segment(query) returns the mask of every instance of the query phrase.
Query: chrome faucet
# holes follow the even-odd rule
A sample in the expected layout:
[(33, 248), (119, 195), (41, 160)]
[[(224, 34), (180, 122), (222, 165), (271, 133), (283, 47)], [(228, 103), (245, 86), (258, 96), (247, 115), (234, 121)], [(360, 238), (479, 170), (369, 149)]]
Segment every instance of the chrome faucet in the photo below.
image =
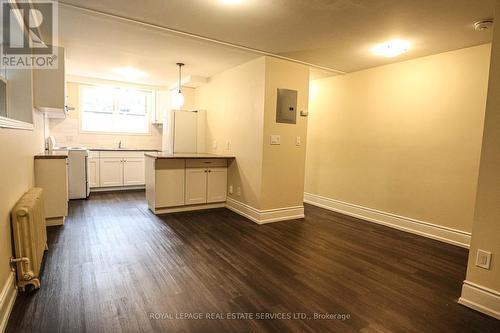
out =
[(122, 141), (120, 140), (118, 144), (118, 149), (122, 149)]

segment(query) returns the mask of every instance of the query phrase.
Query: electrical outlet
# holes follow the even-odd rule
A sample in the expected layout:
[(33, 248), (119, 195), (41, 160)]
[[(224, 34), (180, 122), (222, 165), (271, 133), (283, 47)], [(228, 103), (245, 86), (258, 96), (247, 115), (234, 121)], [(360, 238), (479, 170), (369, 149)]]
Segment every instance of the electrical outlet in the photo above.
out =
[(491, 261), (491, 256), (492, 256), (491, 252), (489, 252), (482, 250), (478, 250), (477, 253), (476, 262), (476, 266), (489, 270), (490, 269)]
[(302, 137), (298, 136), (296, 138), (296, 146), (301, 146), (301, 138)]
[(233, 185), (230, 185), (229, 188), (228, 192), (230, 193), (228, 194), (233, 194)]
[(241, 196), (241, 187), (238, 186), (237, 189), (237, 195), (240, 196)]

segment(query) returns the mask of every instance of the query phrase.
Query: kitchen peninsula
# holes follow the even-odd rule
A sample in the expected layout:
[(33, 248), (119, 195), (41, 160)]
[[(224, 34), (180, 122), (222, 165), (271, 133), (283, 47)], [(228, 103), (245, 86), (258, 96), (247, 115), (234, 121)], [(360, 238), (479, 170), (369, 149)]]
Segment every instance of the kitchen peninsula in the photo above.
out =
[(146, 196), (150, 210), (157, 214), (225, 207), (227, 192), (227, 167), (234, 160), (233, 156), (198, 153), (178, 153), (172, 154), (159, 152), (157, 153), (146, 153)]

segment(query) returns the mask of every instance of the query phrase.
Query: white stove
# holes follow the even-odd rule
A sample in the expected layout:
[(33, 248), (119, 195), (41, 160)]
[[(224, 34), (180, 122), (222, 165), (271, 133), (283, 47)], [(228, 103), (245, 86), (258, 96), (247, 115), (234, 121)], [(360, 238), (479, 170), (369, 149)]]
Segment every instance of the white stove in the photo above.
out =
[(90, 188), (88, 181), (87, 165), (88, 165), (87, 161), (89, 153), (88, 149), (81, 147), (59, 147), (55, 146), (55, 141), (52, 137), (49, 141), (49, 150), (56, 151), (68, 151), (68, 191), (69, 199), (85, 199), (89, 196)]

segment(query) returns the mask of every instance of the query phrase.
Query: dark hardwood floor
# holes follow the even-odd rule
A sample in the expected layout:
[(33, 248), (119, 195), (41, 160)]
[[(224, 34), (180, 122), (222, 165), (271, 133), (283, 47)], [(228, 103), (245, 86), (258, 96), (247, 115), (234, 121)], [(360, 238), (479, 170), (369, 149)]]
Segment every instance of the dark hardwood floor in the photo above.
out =
[[(456, 303), (465, 276), (467, 250), (341, 215), (311, 206), (306, 206), (306, 219), (259, 226), (226, 209), (156, 217), (147, 208), (143, 192), (93, 194), (89, 200), (71, 201), (70, 214), (64, 227), (54, 227), (49, 230), (49, 251), (46, 257), (41, 289), (35, 293), (18, 297), (6, 332), (327, 332), (500, 332), (500, 322)], [(237, 319), (215, 320), (206, 319), (207, 313), (213, 316), (253, 316), (255, 319)], [(350, 315), (343, 320), (329, 318), (313, 319), (315, 314)], [(282, 319), (262, 320), (266, 316), (282, 316)], [(188, 315), (205, 319), (184, 319)]]

